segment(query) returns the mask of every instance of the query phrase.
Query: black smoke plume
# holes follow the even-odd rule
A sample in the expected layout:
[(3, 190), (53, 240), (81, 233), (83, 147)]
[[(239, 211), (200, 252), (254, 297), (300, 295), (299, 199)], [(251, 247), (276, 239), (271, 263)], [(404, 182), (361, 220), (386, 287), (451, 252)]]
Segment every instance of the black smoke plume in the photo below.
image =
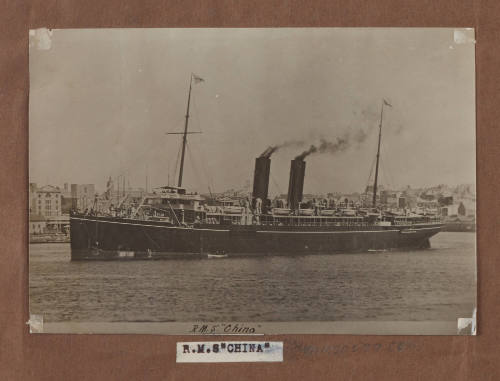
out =
[(259, 156), (262, 157), (269, 158), (273, 153), (282, 148), (291, 147), (300, 147), (306, 144), (305, 143), (305, 142), (301, 140), (289, 140), (291, 141), (286, 141), (283, 143), (271, 146), (270, 146)]
[(329, 141), (324, 138), (320, 139), (320, 143), (317, 145), (311, 145), (308, 149), (304, 151), (300, 154), (295, 157), (295, 159), (304, 160), (308, 156), (312, 154), (322, 154), (326, 153), (333, 154), (344, 151), (351, 147), (355, 143), (359, 144), (363, 142), (367, 138), (368, 134), (364, 130), (360, 129), (355, 132), (356, 133), (348, 132), (341, 137), (337, 137), (335, 141)]

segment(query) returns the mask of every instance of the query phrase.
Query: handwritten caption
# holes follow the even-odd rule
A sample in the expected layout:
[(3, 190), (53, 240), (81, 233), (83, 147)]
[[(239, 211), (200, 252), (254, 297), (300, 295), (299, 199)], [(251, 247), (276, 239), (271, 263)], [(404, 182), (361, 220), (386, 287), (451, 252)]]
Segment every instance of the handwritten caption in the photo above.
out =
[(340, 343), (336, 344), (326, 344), (322, 345), (308, 344), (299, 340), (293, 339), (285, 339), (285, 345), (291, 350), (297, 351), (305, 355), (316, 355), (320, 354), (335, 355), (354, 353), (383, 352), (402, 352), (410, 350), (415, 350), (417, 346), (414, 342), (406, 341), (397, 341), (385, 342), (344, 344)]
[(234, 323), (219, 323), (217, 324), (193, 324), (192, 328), (189, 331), (190, 334), (208, 335), (226, 334), (245, 335), (258, 334), (257, 332), (260, 325), (255, 326), (251, 326), (242, 324)]

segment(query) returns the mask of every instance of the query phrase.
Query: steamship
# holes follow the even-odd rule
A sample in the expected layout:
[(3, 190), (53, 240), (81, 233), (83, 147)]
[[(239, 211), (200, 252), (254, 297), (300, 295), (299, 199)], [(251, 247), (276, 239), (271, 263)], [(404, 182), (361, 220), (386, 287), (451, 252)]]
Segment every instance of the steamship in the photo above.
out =
[(123, 207), (123, 200), (112, 210), (105, 212), (94, 210), (82, 212), (72, 210), (70, 218), (71, 260), (84, 260), (191, 258), (205, 257), (212, 258), (245, 255), (285, 255), (323, 253), (346, 253), (376, 251), (396, 249), (424, 249), (430, 247), (429, 238), (441, 231), (442, 223), (434, 216), (384, 213), (376, 204), (382, 121), (384, 105), (390, 105), (384, 100), (381, 111), (372, 206), (368, 209), (347, 208), (338, 206), (304, 208), (302, 201), (306, 162), (301, 156), (291, 161), (287, 202), (279, 207), (273, 207), (268, 198), (268, 190), (271, 162), (270, 155), (262, 155), (255, 160), (255, 164), (252, 196), (240, 206), (210, 206), (200, 194), (188, 192), (182, 185), (185, 150), (186, 146), (192, 85), (202, 79), (191, 74), (183, 135), (178, 187), (164, 186), (144, 195), (133, 206)]

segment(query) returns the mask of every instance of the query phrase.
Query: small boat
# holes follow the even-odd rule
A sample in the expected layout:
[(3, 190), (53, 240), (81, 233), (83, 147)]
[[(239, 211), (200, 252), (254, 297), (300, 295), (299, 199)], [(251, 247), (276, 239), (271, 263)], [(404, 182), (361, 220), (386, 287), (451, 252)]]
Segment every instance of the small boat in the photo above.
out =
[(298, 211), (300, 216), (312, 216), (314, 214), (314, 210), (312, 209), (299, 209)]
[(236, 206), (227, 206), (223, 207), (223, 212), (226, 214), (239, 214), (243, 213), (244, 208)]
[(400, 233), (403, 234), (413, 234), (418, 233), (418, 230), (409, 228), (407, 229), (401, 230)]
[(343, 216), (354, 216), (356, 215), (356, 211), (353, 209), (348, 208), (346, 209), (342, 209), (341, 212)]
[(334, 216), (336, 211), (331, 209), (323, 209), (325, 210), (321, 210), (320, 213), (321, 216)]
[(134, 258), (135, 256), (135, 252), (133, 251), (118, 251), (117, 255), (119, 259), (120, 258)]
[(211, 253), (207, 254), (207, 258), (210, 259), (215, 259), (226, 258), (229, 256), (226, 254), (209, 254)]

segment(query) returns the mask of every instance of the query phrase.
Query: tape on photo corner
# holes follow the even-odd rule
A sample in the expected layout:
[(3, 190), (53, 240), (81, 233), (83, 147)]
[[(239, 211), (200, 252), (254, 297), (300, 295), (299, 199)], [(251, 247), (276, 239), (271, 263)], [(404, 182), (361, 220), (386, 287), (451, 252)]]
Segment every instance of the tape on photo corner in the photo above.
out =
[(458, 318), (457, 321), (457, 333), (460, 335), (476, 335), (476, 309), (474, 309), (473, 314), (471, 318)]
[(466, 44), (470, 43), (475, 44), (476, 42), (474, 35), (474, 29), (472, 28), (464, 28), (462, 29), (455, 29), (453, 35), (455, 44)]
[(43, 315), (39, 315), (31, 314), (29, 321), (25, 324), (28, 324), (30, 328), (30, 333), (43, 333)]

